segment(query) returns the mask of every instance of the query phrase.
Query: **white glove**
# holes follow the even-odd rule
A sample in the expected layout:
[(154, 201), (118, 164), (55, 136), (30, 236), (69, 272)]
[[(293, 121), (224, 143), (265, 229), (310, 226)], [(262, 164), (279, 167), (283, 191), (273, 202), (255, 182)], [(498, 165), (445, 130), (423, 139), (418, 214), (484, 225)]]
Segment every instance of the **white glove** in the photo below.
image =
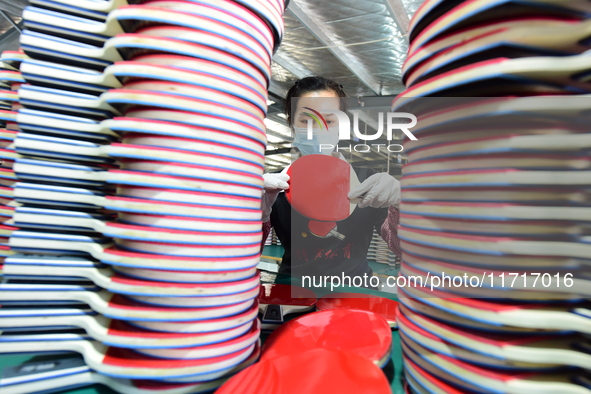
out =
[(348, 196), (349, 200), (360, 199), (358, 205), (361, 209), (367, 206), (375, 208), (385, 208), (392, 205), (396, 205), (400, 203), (400, 194), (401, 190), (399, 181), (387, 173), (378, 173), (369, 177), (349, 193)]
[(263, 174), (264, 186), (263, 184), (264, 192), (262, 198), (261, 207), (263, 214), (262, 221), (265, 222), (269, 221), (272, 207), (280, 191), (288, 189), (290, 185), (286, 182), (289, 181), (289, 175), (281, 173)]

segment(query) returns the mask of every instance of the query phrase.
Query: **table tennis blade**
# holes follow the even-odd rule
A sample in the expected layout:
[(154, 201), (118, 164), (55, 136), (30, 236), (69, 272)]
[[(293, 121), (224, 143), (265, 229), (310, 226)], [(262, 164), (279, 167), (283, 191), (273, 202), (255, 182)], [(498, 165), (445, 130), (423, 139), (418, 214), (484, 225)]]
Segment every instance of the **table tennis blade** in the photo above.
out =
[(407, 356), (403, 358), (406, 375), (405, 377), (413, 391), (408, 391), (409, 393), (426, 394), (464, 394), (468, 393), (448, 384), (428, 373), (411, 361)]
[(488, 221), (476, 220), (437, 218), (431, 217), (429, 218), (418, 215), (414, 215), (402, 214), (404, 225), (413, 228), (423, 230), (433, 230), (437, 231), (442, 230), (451, 232), (478, 235), (504, 236), (511, 237), (525, 236), (532, 237), (559, 237), (583, 235), (586, 226), (580, 226), (571, 222), (565, 221), (549, 221), (501, 220), (497, 221), (491, 220)]
[[(214, 1), (184, 2), (180, 4), (176, 1), (153, 1), (148, 4), (152, 7), (158, 7), (168, 9), (177, 9), (186, 12), (201, 13), (207, 16), (222, 18), (229, 16), (236, 22), (234, 26), (254, 38), (258, 40), (264, 45), (274, 46), (274, 40), (272, 28), (266, 24), (263, 19), (239, 3), (221, 4)], [(256, 2), (249, 1), (252, 4)]]
[[(0, 299), (6, 304), (46, 301), (74, 301), (85, 302), (95, 310), (106, 316), (123, 320), (163, 321), (161, 320), (181, 321), (218, 318), (222, 318), (240, 313), (246, 313), (242, 317), (234, 316), (239, 319), (249, 319), (253, 313), (259, 311), (245, 310), (252, 306), (252, 301), (259, 292), (258, 288), (244, 292), (222, 296), (178, 297), (131, 295), (124, 296), (119, 294), (114, 294), (90, 285), (63, 284), (13, 283), (0, 284)], [(199, 329), (208, 329), (204, 323)], [(228, 320), (223, 323), (236, 324)]]
[(572, 331), (560, 331), (543, 329), (518, 327), (492, 324), (487, 323), (470, 319), (452, 312), (437, 308), (424, 302), (420, 299), (416, 298), (411, 298), (405, 293), (401, 292), (400, 303), (410, 310), (423, 315), (464, 329), (487, 333), (511, 334), (540, 335), (545, 335), (568, 334)]
[[(81, 340), (68, 340), (66, 341), (43, 341), (44, 345), (41, 349), (45, 352), (60, 350), (79, 352), (83, 357), (87, 365), (96, 371), (115, 378), (164, 380), (165, 379), (188, 378), (195, 382), (217, 379), (232, 372), (234, 368), (249, 357), (257, 349), (258, 343), (241, 350), (227, 355), (205, 359), (189, 360), (164, 360), (139, 354), (130, 349), (117, 348), (105, 346), (99, 343)], [(19, 352), (39, 352), (39, 344), (23, 342), (11, 342), (4, 344), (0, 351), (4, 353)]]
[(440, 354), (436, 354), (407, 338), (402, 343), (404, 354), (415, 363), (428, 372), (445, 381), (469, 391), (475, 390), (480, 392), (484, 389), (490, 393), (492, 389), (502, 391), (510, 390), (515, 393), (545, 392), (578, 393), (590, 392), (585, 386), (578, 383), (573, 374), (556, 372), (530, 373), (486, 369), (475, 365), (466, 363)]
[[(159, 269), (164, 266), (172, 270), (185, 271), (217, 270), (221, 267), (230, 270), (240, 270), (251, 266), (259, 261), (260, 241), (251, 247), (237, 246), (227, 248), (223, 247), (193, 248), (179, 247), (179, 245), (168, 245), (172, 248), (162, 249), (163, 244), (136, 241), (126, 242), (122, 240), (116, 245), (104, 245), (94, 242), (89, 242), (88, 237), (81, 238), (72, 236), (60, 239), (55, 234), (41, 233), (36, 233), (34, 238), (27, 237), (21, 238), (13, 236), (10, 242), (13, 255), (17, 249), (22, 252), (38, 254), (41, 250), (44, 253), (65, 254), (72, 251), (87, 253), (107, 264), (150, 269), (154, 268)], [(152, 252), (144, 253), (137, 250), (149, 250)]]
[(119, 134), (105, 127), (101, 127), (102, 123), (82, 117), (69, 116), (50, 112), (30, 110), (24, 108), (19, 110), (17, 117), (20, 130), (32, 134), (38, 134), (61, 137), (68, 137), (77, 138), (81, 140), (96, 142), (111, 142), (120, 138)]
[(458, 67), (477, 62), (501, 57), (514, 58), (544, 56), (562, 56), (575, 55), (583, 52), (588, 49), (583, 40), (588, 34), (584, 31), (589, 29), (588, 22), (566, 24), (553, 28), (551, 19), (543, 26), (528, 26), (527, 19), (510, 29), (501, 29), (482, 36), (443, 51), (427, 60), (412, 72), (406, 74), (406, 85), (409, 86)]
[[(441, 237), (441, 231), (421, 230), (408, 228), (401, 226), (400, 239), (411, 239), (444, 249), (449, 249), (486, 254), (507, 255), (518, 255), (561, 256), (586, 259), (585, 251), (589, 248), (589, 242), (586, 237), (562, 238), (555, 238), (553, 242), (525, 236), (512, 237), (504, 236), (487, 236), (456, 234), (447, 234)], [(545, 246), (549, 249), (544, 250)]]
[[(562, 267), (526, 267), (513, 266), (509, 269), (522, 279), (522, 283), (515, 283), (511, 290), (503, 287), (503, 277), (509, 276), (509, 272), (504, 270), (500, 267), (478, 266), (448, 263), (422, 257), (406, 251), (402, 263), (404, 274), (417, 274), (423, 278), (425, 273), (431, 276), (441, 278), (444, 274), (453, 277), (460, 277), (465, 273), (467, 278), (477, 276), (481, 278), (483, 274), (491, 279), (486, 289), (480, 289), (477, 294), (483, 298), (494, 297), (500, 295), (504, 298), (510, 297), (533, 300), (550, 299), (558, 299), (575, 301), (589, 295), (589, 287), (591, 276), (591, 267), (580, 266)], [(550, 286), (537, 289), (533, 285), (538, 274), (548, 276), (572, 278), (572, 285), (567, 288)], [(458, 291), (468, 296), (475, 294), (468, 289)], [(448, 286), (440, 287), (450, 290)]]
[(258, 300), (263, 317), (262, 316), (263, 329), (273, 329), (284, 323), (284, 316), (291, 313), (304, 312), (311, 310), (314, 306), (317, 300), (316, 295), (313, 291), (301, 287), (281, 284), (275, 284), (263, 283), (261, 286)]
[[(476, 156), (476, 150), (482, 155), (501, 154), (515, 154), (518, 149), (526, 156), (538, 154), (555, 155), (574, 153), (580, 148), (584, 148), (591, 142), (587, 136), (578, 134), (564, 135), (560, 133), (545, 135), (531, 135), (521, 134), (517, 129), (514, 134), (494, 136), (495, 135), (481, 136), (473, 139), (468, 136), (449, 135), (437, 144), (434, 140), (419, 143), (409, 147), (410, 158), (414, 161), (421, 161), (436, 158), (443, 159), (457, 157), (471, 157)], [(453, 137), (460, 137), (455, 142)], [(506, 143), (501, 145), (500, 140)]]
[[(20, 341), (25, 342), (48, 340), (62, 340), (68, 337), (57, 334), (47, 337), (46, 332), (54, 330), (68, 328), (72, 330), (79, 328), (84, 329), (90, 338), (106, 345), (134, 349), (144, 354), (158, 356), (158, 349), (162, 349), (161, 358), (204, 358), (231, 353), (249, 346), (258, 339), (260, 330), (260, 323), (256, 321), (248, 321), (236, 326), (209, 332), (174, 332), (162, 330), (158, 331), (145, 329), (133, 321), (112, 320), (99, 315), (94, 316), (78, 314), (76, 310), (55, 309), (39, 310), (30, 308), (29, 318), (24, 309), (12, 309), (6, 312), (16, 315), (18, 311), (22, 317), (0, 317), (0, 323), (3, 331), (9, 332), (13, 335), (0, 338), (0, 342)], [(181, 331), (189, 325), (185, 323), (176, 325)], [(180, 349), (176, 356), (171, 353), (165, 353), (172, 349)], [(168, 328), (166, 323), (160, 323), (164, 328)], [(158, 329), (158, 324), (153, 324), (154, 328)], [(207, 320), (203, 324), (209, 324)]]
[[(589, 93), (590, 85), (584, 78), (580, 79), (580, 75), (585, 75), (587, 66), (583, 63), (585, 59), (583, 55), (563, 57), (534, 57), (513, 59), (499, 58), (492, 60), (487, 60), (454, 69), (416, 84), (408, 89), (403, 93), (404, 97), (423, 97), (437, 95), (442, 95), (454, 97), (481, 96), (504, 96), (509, 89), (514, 96), (551, 95), (568, 95)], [(568, 63), (572, 65), (568, 67), (561, 66), (565, 59), (569, 59)]]
[(10, 273), (24, 275), (31, 272), (37, 275), (58, 276), (71, 276), (89, 279), (99, 286), (114, 293), (157, 297), (162, 296), (184, 296), (191, 297), (234, 294), (251, 290), (259, 285), (259, 278), (257, 274), (245, 279), (231, 282), (207, 283), (185, 283), (135, 279), (130, 278), (107, 269), (100, 269), (88, 267), (81, 268), (73, 267), (24, 266), (20, 267), (4, 265), (0, 265), (2, 274)]
[[(0, 386), (6, 394), (28, 393), (45, 391), (49, 393), (68, 389), (79, 388), (99, 384), (108, 387), (117, 392), (132, 394), (181, 394), (210, 392), (223, 384), (227, 379), (223, 378), (201, 383), (171, 383), (146, 380), (132, 380), (117, 378), (112, 378), (92, 371), (80, 357), (56, 357), (38, 361), (30, 361), (14, 366), (8, 366), (3, 369), (3, 376), (0, 380)], [(237, 371), (253, 363), (258, 355), (254, 354), (238, 366)]]
[(468, 3), (459, 1), (445, 2), (434, 0), (418, 11), (417, 17), (413, 18), (411, 37), (412, 50), (437, 38), (477, 24), (507, 19), (507, 14), (514, 18), (527, 17), (558, 17), (576, 19), (584, 19), (588, 11), (587, 4), (583, 1), (577, 1), (573, 3), (566, 3), (555, 0), (531, 1), (518, 2), (511, 0), (496, 1), (484, 0), (472, 1)]
[[(158, 173), (151, 171), (142, 171), (111, 169), (97, 166), (89, 166), (41, 160), (27, 159), (17, 159), (12, 170), (4, 170), (7, 179), (15, 174), (20, 179), (25, 181), (29, 180), (46, 181), (43, 183), (57, 183), (67, 185), (74, 185), (98, 188), (105, 187), (107, 183), (121, 185), (142, 186), (156, 188), (182, 190), (197, 192), (209, 191), (217, 194), (242, 196), (260, 199), (260, 186), (254, 184), (246, 185), (234, 184), (216, 180), (194, 178), (186, 175), (181, 176)], [(253, 182), (261, 183), (263, 179), (253, 175)], [(257, 172), (262, 173), (262, 169), (258, 168)]]
[[(173, 243), (193, 243), (188, 237), (200, 235), (205, 237), (209, 234), (223, 233), (229, 236), (233, 234), (240, 234), (257, 233), (260, 227), (260, 221), (225, 221), (221, 219), (204, 220), (194, 219), (180, 220), (171, 216), (146, 215), (127, 213), (119, 220), (113, 221), (114, 217), (89, 213), (82, 211), (73, 211), (21, 207), (17, 207), (12, 214), (13, 223), (21, 228), (56, 228), (68, 231), (82, 231), (86, 228), (114, 237), (149, 240), (151, 236), (143, 233), (150, 231), (158, 233), (161, 241), (169, 240)], [(59, 226), (52, 225), (58, 217), (61, 221)], [(236, 232), (228, 232), (227, 228), (233, 228)], [(168, 231), (175, 236), (167, 236)], [(238, 237), (235, 243), (240, 244)]]
[[(260, 221), (249, 221), (214, 219), (209, 220), (194, 218), (189, 219), (180, 217), (161, 215), (155, 215), (136, 213), (120, 213), (116, 218), (112, 215), (103, 215), (82, 211), (39, 208), (16, 207), (12, 214), (13, 223), (20, 228), (59, 228), (72, 231), (83, 231), (84, 227), (100, 232), (109, 233), (107, 227), (111, 224), (120, 223), (125, 225), (154, 227), (154, 232), (163, 229), (197, 231), (210, 231), (225, 232), (229, 227), (239, 233), (257, 232), (261, 226)], [(52, 225), (57, 218), (63, 219), (59, 225)]]
[[(322, 349), (316, 349), (297, 354), (264, 360), (244, 370), (233, 377), (218, 390), (217, 394), (266, 394), (282, 392), (286, 394), (306, 392), (312, 394), (330, 392), (334, 390), (340, 393), (390, 393), (391, 389), (385, 376), (378, 367), (369, 361), (355, 354), (338, 351)], [(302, 374), (307, 377), (302, 380)]]
[(189, 347), (167, 348), (135, 348), (136, 352), (161, 359), (167, 359), (174, 360), (178, 359), (189, 360), (206, 359), (217, 356), (221, 356), (239, 351), (253, 345), (259, 341), (261, 325), (259, 321), (255, 320), (250, 330), (241, 336), (217, 343), (213, 344), (206, 344)]
[[(231, 92), (245, 98), (250, 97), (254, 98), (252, 93), (259, 97), (264, 99), (267, 95), (266, 91), (259, 81), (246, 73), (238, 71), (228, 66), (205, 59), (195, 59), (190, 57), (171, 54), (157, 54), (149, 55), (138, 55), (133, 58), (134, 63), (153, 65), (157, 67), (170, 67), (181, 72), (192, 72), (212, 76), (225, 80), (232, 81), (237, 87), (237, 91)], [(125, 69), (131, 69), (133, 65), (126, 62), (121, 64), (117, 63), (112, 68), (114, 74), (125, 74)], [(265, 107), (260, 109), (266, 110), (266, 101)], [(252, 102), (257, 103), (258, 99)], [(190, 78), (184, 78), (185, 80)]]
[(436, 216), (450, 218), (495, 220), (502, 217), (509, 219), (520, 220), (587, 220), (586, 209), (579, 206), (554, 206), (549, 204), (537, 205), (532, 205), (525, 201), (518, 203), (480, 203), (466, 202), (460, 203), (455, 201), (451, 202), (433, 202), (429, 201), (422, 204), (419, 202), (401, 202), (401, 212), (404, 213), (428, 216)]
[[(246, 34), (244, 39), (248, 38), (262, 47), (266, 47), (266, 51), (271, 54), (272, 40), (268, 31), (266, 37), (259, 31), (246, 22), (230, 13), (223, 13), (212, 7), (202, 7), (199, 3), (191, 4), (176, 3), (176, 8), (172, 6), (166, 7), (167, 2), (151, 2), (147, 5), (139, 6), (125, 6), (112, 11), (104, 22), (91, 24), (88, 19), (30, 6), (25, 8), (23, 12), (26, 27), (33, 30), (44, 31), (56, 35), (66, 36), (84, 42), (102, 44), (107, 38), (127, 31), (132, 32), (136, 30), (138, 25), (142, 26), (149, 23), (162, 25), (171, 24), (194, 28), (198, 27), (208, 31), (217, 31), (225, 28), (231, 31), (235, 37), (239, 37), (236, 33), (241, 32)], [(63, 29), (64, 24), (68, 24), (68, 29)]]
[[(262, 73), (249, 63), (224, 51), (198, 44), (191, 43), (166, 37), (152, 37), (136, 34), (122, 34), (108, 40), (103, 48), (98, 49), (92, 46), (85, 46), (70, 40), (61, 39), (57, 41), (55, 37), (45, 34), (24, 30), (21, 39), (21, 45), (25, 52), (32, 57), (100, 71), (114, 62), (123, 60), (123, 58), (131, 58), (137, 54), (158, 53), (176, 54), (215, 61), (246, 73), (259, 81), (262, 86), (267, 86), (267, 79)], [(48, 46), (54, 49), (48, 52)], [(126, 55), (122, 57), (119, 51)]]
[(131, 80), (126, 82), (122, 88), (127, 90), (154, 91), (201, 99), (221, 105), (236, 109), (259, 118), (264, 119), (266, 111), (244, 99), (238, 98), (215, 87), (205, 87), (193, 85), (186, 83), (156, 80), (141, 79), (143, 80)]
[[(222, 171), (219, 175), (219, 180), (231, 180), (228, 176), (239, 182), (248, 183), (257, 180), (245, 178), (239, 181), (235, 176), (258, 173), (262, 163), (262, 157), (259, 153), (212, 142), (200, 142), (176, 138), (149, 138), (138, 136), (130, 136), (121, 143), (112, 141), (110, 145), (92, 143), (74, 139), (32, 134), (21, 132), (13, 142), (14, 149), (19, 153), (25, 155), (89, 162), (93, 161), (108, 162), (114, 159), (127, 160), (140, 160), (160, 162), (161, 165), (194, 165), (201, 166), (202, 173), (196, 176), (213, 178), (216, 171)], [(180, 168), (175, 173), (183, 174)], [(199, 172), (199, 167), (195, 167), (195, 171)], [(203, 171), (210, 170), (209, 174)], [(174, 174), (175, 170), (168, 173)]]
[(261, 216), (260, 205), (260, 198), (235, 196), (226, 196), (206, 191), (196, 191), (175, 190), (132, 185), (118, 185), (117, 190), (117, 196), (106, 194), (104, 190), (100, 190), (87, 186), (85, 188), (23, 182), (13, 182), (14, 170), (6, 169), (0, 169), (0, 185), (4, 176), (8, 187), (13, 187), (12, 194), (7, 192), (5, 197), (12, 197), (19, 203), (58, 207), (62, 206), (75, 207), (82, 209), (96, 209), (101, 207), (120, 212), (140, 213), (162, 215), (167, 215), (190, 218), (217, 218), (241, 220), (259, 220)]
[(19, 65), (24, 59), (28, 58), (22, 50), (12, 51), (6, 50), (8, 51), (3, 51), (0, 55), (0, 61), (1, 61), (8, 66), (13, 67), (16, 71)]
[[(150, 106), (144, 107), (133, 107), (128, 109), (125, 114), (126, 118), (145, 120), (150, 121), (165, 121), (176, 125), (212, 129), (216, 131), (229, 132), (246, 137), (258, 142), (266, 144), (267, 139), (262, 127), (250, 125), (236, 120), (228, 116), (223, 116), (213, 113), (200, 113), (177, 109), (161, 108)], [(131, 130), (136, 131), (138, 126), (134, 123), (131, 123)], [(115, 128), (120, 122), (119, 118), (113, 120), (116, 125), (109, 126)], [(123, 131), (128, 130), (124, 128)]]
[(348, 310), (360, 310), (374, 313), (383, 317), (387, 320), (390, 327), (396, 327), (396, 317), (398, 306), (398, 302), (390, 299), (373, 295), (360, 293), (332, 293), (319, 298), (316, 304), (316, 309), (320, 311), (341, 309)]
[(389, 361), (392, 343), (392, 336), (390, 326), (382, 316), (369, 312), (358, 310), (327, 310), (308, 314), (292, 320), (286, 323), (272, 333), (266, 341), (262, 351), (262, 359), (272, 359), (287, 355), (292, 355), (317, 348), (321, 348), (351, 352), (364, 357), (382, 368)]
[[(417, 67), (439, 53), (451, 50), (464, 44), (469, 44), (480, 39), (486, 39), (487, 35), (503, 34), (503, 32), (527, 26), (531, 28), (546, 26), (551, 30), (577, 25), (580, 21), (566, 18), (544, 17), (532, 17), (528, 18), (515, 18), (476, 25), (442, 37), (428, 44), (416, 47), (413, 46), (413, 50), (408, 52), (408, 55), (403, 66), (403, 75), (405, 76), (410, 73)], [(578, 45), (572, 42), (571, 45)]]
[[(181, 26), (163, 25), (157, 26), (149, 26), (144, 28), (138, 29), (135, 33), (142, 35), (161, 37), (169, 37), (197, 44), (204, 44), (217, 49), (222, 50), (232, 55), (249, 63), (267, 78), (270, 76), (270, 69), (269, 64), (270, 56), (259, 45), (242, 33), (224, 29), (221, 31), (198, 31), (194, 29)], [(245, 46), (250, 44), (252, 48)]]
[(228, 355), (252, 346), (259, 340), (260, 332), (260, 324), (256, 319), (246, 331), (235, 337), (214, 343), (202, 343), (191, 346), (189, 338), (200, 334), (155, 333), (135, 328), (131, 325), (115, 321), (111, 323), (108, 332), (99, 335), (95, 332), (87, 338), (82, 335), (75, 339), (70, 332), (60, 332), (52, 333), (48, 331), (36, 333), (30, 333), (26, 331), (5, 333), (0, 336), (0, 343), (7, 343), (18, 342), (23, 344), (23, 351), (30, 349), (34, 342), (54, 342), (74, 340), (82, 340), (119, 348), (130, 349), (140, 354), (160, 359), (179, 360), (189, 360), (208, 359)]
[[(316, 154), (304, 156), (298, 159), (288, 168), (287, 173), (290, 177), (290, 187), (286, 192), (287, 199), (297, 212), (313, 220), (330, 222), (339, 221), (347, 218), (356, 206), (348, 198), (348, 194), (358, 183), (357, 177), (351, 166), (345, 161), (335, 157), (327, 155)], [(318, 171), (318, 168), (323, 168), (323, 171)]]
[[(104, 21), (107, 17), (109, 12), (123, 6), (129, 5), (130, 2), (123, 0), (111, 0), (97, 4), (92, 1), (83, 0), (75, 6), (71, 5), (65, 0), (50, 1), (46, 0), (34, 0), (30, 3), (44, 8), (76, 15), (82, 16), (100, 21)], [(267, 29), (271, 29), (268, 21), (264, 22), (266, 17), (260, 15), (259, 9), (274, 11), (271, 15), (280, 14), (279, 10), (264, 2), (250, 0), (240, 1), (235, 7), (228, 7), (231, 11), (237, 15), (242, 15), (248, 12), (254, 17), (261, 19), (260, 24), (265, 23), (268, 25)], [(210, 6), (215, 6), (219, 4), (211, 1), (200, 1), (199, 4), (206, 4)], [(240, 7), (246, 8), (242, 10), (237, 9), (236, 8)], [(262, 15), (269, 15), (265, 13)]]
[[(63, 89), (88, 94), (99, 95), (111, 88), (121, 88), (123, 83), (140, 79), (147, 79), (167, 82), (172, 84), (181, 83), (193, 86), (213, 89), (247, 101), (256, 106), (262, 111), (266, 111), (266, 93), (260, 86), (257, 81), (228, 67), (204, 60), (196, 61), (186, 57), (170, 55), (149, 55), (142, 57), (138, 57), (133, 61), (118, 62), (106, 68), (102, 73), (94, 70), (70, 66), (32, 59), (22, 63), (21, 71), (29, 83), (57, 89)], [(180, 66), (189, 62), (192, 68), (188, 69)]]
[(454, 297), (438, 290), (431, 291), (427, 288), (417, 287), (398, 287), (401, 303), (404, 297), (419, 298), (421, 302), (440, 310), (475, 321), (486, 323), (492, 326), (497, 326), (501, 325), (531, 329), (540, 329), (562, 331), (570, 330), (585, 333), (591, 332), (591, 313), (582, 305), (572, 305), (568, 303), (560, 305), (537, 304), (531, 303), (514, 304), (486, 301), (475, 299)]
[(460, 329), (415, 313), (402, 306), (401, 311), (403, 315), (399, 317), (405, 335), (422, 344), (440, 353), (468, 362), (484, 365), (488, 364), (491, 368), (498, 367), (525, 371), (550, 369), (554, 369), (560, 366), (577, 366), (583, 368), (588, 368), (590, 355), (576, 350), (589, 347), (589, 343), (582, 337), (571, 335), (546, 335), (533, 336), (489, 334)]

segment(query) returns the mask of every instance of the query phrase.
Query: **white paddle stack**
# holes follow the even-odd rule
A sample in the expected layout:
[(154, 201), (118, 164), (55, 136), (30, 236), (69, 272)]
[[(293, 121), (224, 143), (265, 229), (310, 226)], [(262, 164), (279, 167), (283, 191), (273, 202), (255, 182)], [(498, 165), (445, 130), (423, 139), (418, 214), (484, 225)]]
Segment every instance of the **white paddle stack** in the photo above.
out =
[[(279, 0), (162, 0), (134, 2), (104, 1), (32, 1), (23, 14), (26, 29), (21, 36), (21, 47), (28, 56), (19, 67), (26, 81), (18, 91), (23, 108), (15, 115), (19, 130), (10, 147), (14, 165), (2, 172), (14, 188), (8, 193), (18, 203), (5, 209), (9, 227), (1, 230), (10, 237), (2, 274), (10, 280), (0, 285), (1, 325), (0, 352), (38, 352), (40, 340), (47, 351), (72, 351), (80, 353), (89, 367), (104, 378), (91, 378), (123, 391), (150, 387), (161, 392), (200, 392), (217, 386), (199, 383), (214, 380), (219, 383), (257, 358), (260, 326), (256, 318), (258, 311), (259, 277), (256, 270), (261, 242), (260, 202), (266, 140), (264, 123), (271, 58), (282, 38), (284, 2)], [(157, 381), (151, 386), (116, 379), (140, 379)], [(9, 383), (3, 390), (20, 390)]]
[(591, 137), (587, 128), (591, 94), (589, 56), (581, 54), (590, 48), (588, 26), (591, 21), (591, 3), (586, 1), (530, 0), (490, 0), (456, 1), (427, 0), (411, 21), (409, 54), (402, 73), (407, 89), (392, 103), (394, 112), (412, 112), (419, 120), (411, 131), (417, 139), (404, 143), (409, 162), (403, 169), (400, 235), (403, 252), (399, 293), (401, 304), (398, 318), (409, 386), (412, 393), (591, 393), (589, 342), (591, 330), (591, 274), (590, 201), (591, 174), (589, 156)]

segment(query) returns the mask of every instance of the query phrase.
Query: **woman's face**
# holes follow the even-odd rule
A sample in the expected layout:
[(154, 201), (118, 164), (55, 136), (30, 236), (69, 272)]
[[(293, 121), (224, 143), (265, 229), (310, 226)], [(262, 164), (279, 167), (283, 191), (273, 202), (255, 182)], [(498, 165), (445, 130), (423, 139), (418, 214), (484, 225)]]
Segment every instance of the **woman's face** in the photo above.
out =
[(294, 113), (292, 126), (298, 128), (308, 128), (308, 122), (311, 121), (314, 128), (319, 128), (319, 124), (309, 115), (314, 112), (309, 110), (311, 109), (320, 113), (323, 117), (329, 128), (338, 125), (338, 119), (331, 110), (340, 108), (340, 98), (333, 90), (322, 90), (320, 91), (310, 92), (297, 99), (297, 106)]

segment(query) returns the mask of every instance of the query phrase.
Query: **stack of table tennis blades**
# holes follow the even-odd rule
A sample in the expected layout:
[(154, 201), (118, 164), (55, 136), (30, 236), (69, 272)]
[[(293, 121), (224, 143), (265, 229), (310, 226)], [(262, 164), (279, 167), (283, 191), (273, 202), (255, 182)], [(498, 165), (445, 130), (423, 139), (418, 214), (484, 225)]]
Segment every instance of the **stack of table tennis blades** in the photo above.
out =
[(381, 237), (378, 233), (374, 231), (368, 252), (367, 257), (379, 263), (394, 266), (396, 261), (395, 256), (389, 249), (387, 244)]
[[(458, 1), (427, 0), (411, 21), (409, 55), (403, 67), (403, 79), (407, 88), (393, 103), (393, 112), (410, 112), (418, 116), (417, 126), (411, 129), (417, 140), (404, 143), (409, 162), (403, 169), (399, 235), (403, 252), (401, 268), (398, 293), (401, 303), (398, 321), (404, 355), (406, 379), (411, 393), (530, 393), (534, 392), (591, 393), (589, 348), (591, 329), (589, 248), (589, 188), (591, 184), (588, 152), (591, 135), (586, 127), (591, 85), (586, 76), (590, 72), (588, 30), (591, 23), (591, 4), (587, 2), (490, 0)], [(441, 280), (444, 274), (454, 282)]]
[(16, 204), (13, 198), (13, 186), (16, 181), (12, 168), (14, 161), (15, 152), (12, 146), (18, 127), (16, 121), (16, 116), (20, 106), (17, 92), (20, 85), (24, 81), (22, 74), (18, 71), (20, 62), (25, 55), (21, 52), (15, 51), (4, 51), (0, 56), (0, 161), (0, 216), (3, 242), (0, 246), (0, 254), (3, 256), (9, 252), (8, 238), (14, 228), (11, 224), (12, 215)]
[[(24, 10), (21, 46), (26, 56), (19, 69), (27, 83), (19, 88), (18, 132), (14, 141), (15, 200), (19, 203), (11, 222), (20, 229), (10, 235), (11, 255), (4, 260), (3, 275), (19, 279), (0, 286), (1, 324), (11, 336), (0, 345), (0, 352), (39, 350), (38, 341), (46, 341), (44, 349), (82, 352), (87, 364), (97, 372), (112, 377), (155, 381), (149, 388), (162, 391), (171, 383), (192, 383), (187, 392), (197, 392), (199, 382), (223, 379), (257, 358), (259, 329), (256, 300), (260, 288), (256, 269), (261, 240), (260, 201), (266, 139), (264, 123), (271, 56), (283, 37), (283, 0), (220, 1), (216, 0), (122, 2), (66, 1), (34, 1)], [(77, 331), (25, 333), (21, 327), (70, 327), (86, 329), (85, 335)], [(42, 308), (46, 302), (71, 304), (66, 308)], [(55, 320), (38, 319), (34, 316), (54, 316)]]

